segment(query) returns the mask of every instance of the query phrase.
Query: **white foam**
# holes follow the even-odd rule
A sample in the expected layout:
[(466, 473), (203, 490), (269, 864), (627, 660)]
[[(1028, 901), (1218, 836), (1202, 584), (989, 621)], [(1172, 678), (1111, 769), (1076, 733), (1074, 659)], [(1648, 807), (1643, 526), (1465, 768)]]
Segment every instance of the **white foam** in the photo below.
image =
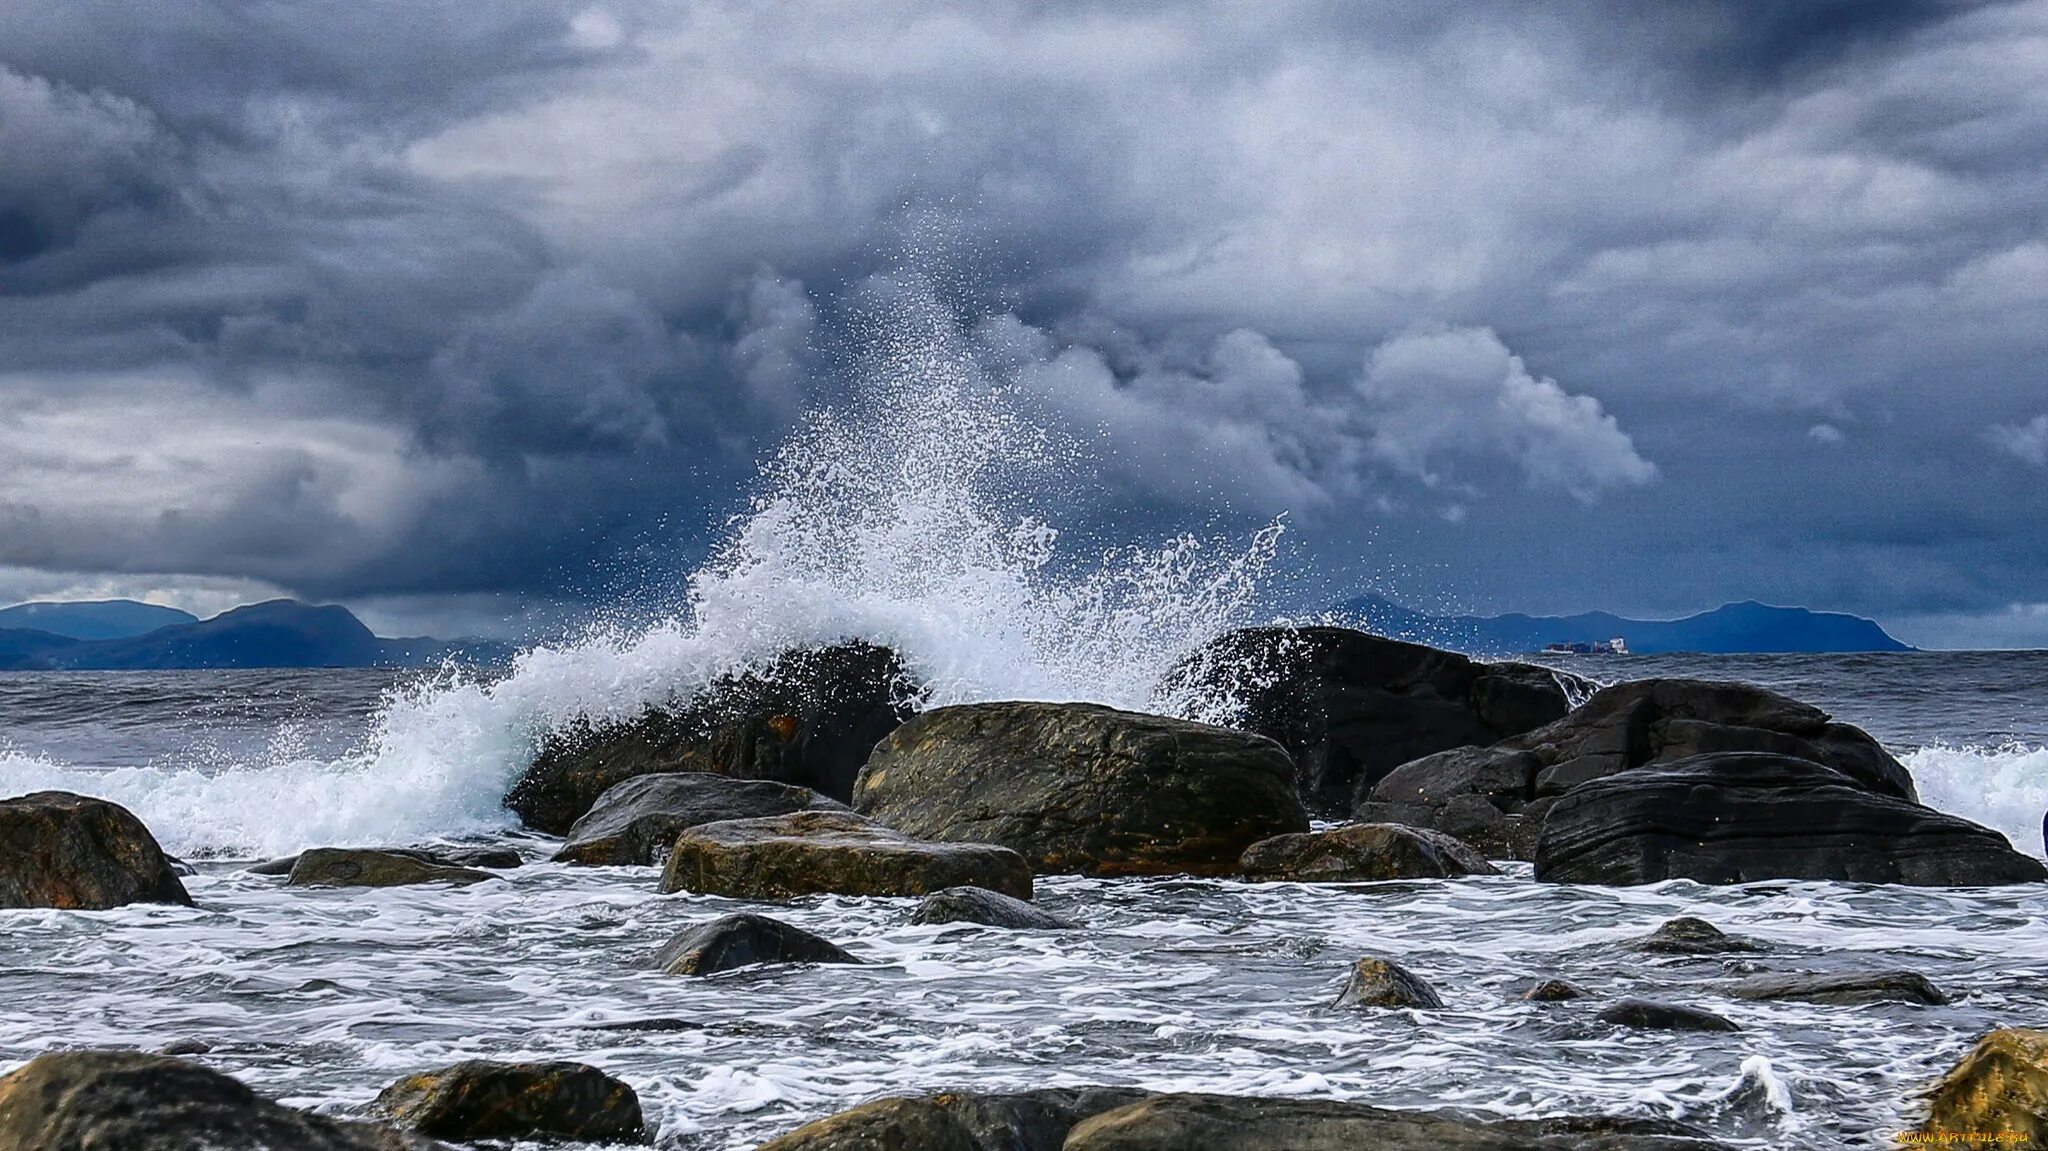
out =
[(2043, 856), (2043, 818), (2048, 809), (2048, 749), (2038, 745), (2010, 744), (1998, 747), (1934, 745), (1907, 753), (1901, 758), (1912, 774), (1922, 803), (1967, 818), (2003, 832), (2017, 850)]

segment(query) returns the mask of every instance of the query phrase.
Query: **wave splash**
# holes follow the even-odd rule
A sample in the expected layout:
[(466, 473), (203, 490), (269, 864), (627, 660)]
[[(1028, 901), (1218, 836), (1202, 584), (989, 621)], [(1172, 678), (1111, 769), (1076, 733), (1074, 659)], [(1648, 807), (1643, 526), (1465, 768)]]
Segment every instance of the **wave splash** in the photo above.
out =
[(2048, 854), (2043, 812), (2048, 812), (2048, 747), (2016, 743), (1996, 747), (1931, 745), (1900, 756), (1912, 774), (1922, 803), (2002, 831), (2017, 850), (2038, 856)]

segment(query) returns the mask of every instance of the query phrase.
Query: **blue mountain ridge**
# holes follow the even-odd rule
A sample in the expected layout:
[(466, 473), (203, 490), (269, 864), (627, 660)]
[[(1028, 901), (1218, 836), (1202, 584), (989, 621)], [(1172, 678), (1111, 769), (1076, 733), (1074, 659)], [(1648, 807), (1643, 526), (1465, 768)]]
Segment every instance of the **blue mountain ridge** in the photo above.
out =
[(450, 660), (467, 664), (507, 661), (515, 649), (497, 641), (445, 641), (427, 638), (378, 638), (343, 606), (312, 606), (288, 599), (239, 607), (206, 620), (190, 619), (134, 634), (100, 638), (79, 638), (36, 627), (0, 628), (0, 670), (173, 670), (230, 668), (316, 668), (424, 666)]
[(1874, 621), (1852, 615), (1742, 601), (1674, 620), (1638, 620), (1598, 611), (1554, 618), (1514, 614), (1495, 616), (1437, 616), (1419, 612), (1379, 596), (1366, 595), (1340, 603), (1338, 613), (1379, 634), (1483, 656), (1527, 654), (1558, 643), (1600, 643), (1621, 636), (1632, 653), (1797, 653), (1895, 652), (1916, 650), (1890, 636)]
[(179, 609), (129, 600), (105, 600), (101, 601), (31, 602), (0, 609), (0, 629), (30, 629), (65, 638), (84, 640), (118, 639), (143, 634), (163, 627), (200, 622), (197, 616)]

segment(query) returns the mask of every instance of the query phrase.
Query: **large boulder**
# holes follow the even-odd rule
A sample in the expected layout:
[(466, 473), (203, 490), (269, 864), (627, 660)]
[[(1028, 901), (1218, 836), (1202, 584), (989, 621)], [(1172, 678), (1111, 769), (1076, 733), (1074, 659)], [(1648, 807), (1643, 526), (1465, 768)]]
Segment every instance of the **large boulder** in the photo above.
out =
[(296, 887), (389, 887), (436, 883), (446, 883), (463, 886), (495, 878), (489, 871), (440, 863), (418, 853), (370, 849), (320, 848), (304, 852), (295, 859), (285, 885)]
[(588, 865), (657, 865), (663, 862), (676, 837), (687, 828), (718, 821), (783, 815), (806, 810), (847, 810), (843, 805), (808, 788), (766, 780), (745, 780), (699, 772), (637, 776), (611, 787), (569, 830), (567, 843), (555, 854), (554, 861)]
[(766, 916), (743, 913), (726, 916), (676, 932), (657, 954), (653, 964), (664, 973), (701, 976), (761, 964), (859, 964), (860, 960), (823, 937)]
[(2048, 880), (2048, 866), (2012, 849), (2002, 834), (1969, 821), (1866, 789), (1846, 775), (1805, 759), (1761, 753), (1714, 753), (1631, 770), (1577, 786), (1549, 809), (1535, 854), (1535, 876), (1539, 881), (1633, 886), (1681, 878), (1714, 885), (1770, 879), (1807, 879), (1934, 886), (1978, 886)]
[(764, 669), (723, 676), (692, 697), (668, 707), (652, 709), (631, 722), (610, 725), (574, 724), (545, 738), (538, 757), (507, 794), (506, 805), (535, 830), (564, 835), (607, 790), (626, 779), (654, 773), (699, 772), (796, 784), (845, 801), (874, 743), (909, 715), (920, 693), (893, 650), (857, 641), (787, 652)]
[(312, 1151), (449, 1151), (439, 1144), (382, 1126), (339, 1121), (282, 1106), (261, 1097), (237, 1080), (185, 1060), (132, 1052), (87, 1050), (41, 1054), (0, 1080), (0, 1151)]
[(124, 807), (105, 801), (55, 790), (0, 800), (0, 908), (108, 909), (134, 903), (193, 904), (172, 865), (144, 824)]
[(666, 893), (684, 891), (751, 899), (786, 899), (812, 894), (895, 896), (925, 895), (962, 884), (983, 887), (1019, 898), (1031, 897), (1032, 871), (1020, 854), (992, 844), (942, 843), (916, 839), (849, 812), (807, 811), (782, 816), (715, 822), (688, 829), (676, 838), (659, 887)]
[(1240, 869), (1248, 879), (1268, 881), (1321, 882), (1362, 882), (1413, 879), (1427, 879), (1500, 874), (1497, 870), (1467, 844), (1441, 832), (1389, 824), (1364, 824), (1322, 832), (1278, 836), (1255, 843), (1241, 856)]
[(1295, 790), (1292, 765), (1282, 747), (1264, 737), (1203, 724), (1085, 704), (1002, 702), (940, 708), (914, 716), (879, 743), (855, 786), (855, 809), (909, 833), (936, 840), (1001, 844), (1022, 854), (1038, 872), (1124, 875), (1233, 873), (1244, 849), (1263, 838), (1308, 830), (1308, 817)]
[(1358, 1103), (1316, 1099), (1182, 1094), (1157, 1095), (1083, 1120), (1069, 1132), (1061, 1151), (1467, 1151), (1699, 1151), (1718, 1146), (1695, 1128), (1664, 1121), (1615, 1118), (1562, 1118), (1531, 1120), (1475, 1119), (1425, 1111), (1389, 1110)]
[(634, 1088), (588, 1064), (566, 1061), (511, 1063), (474, 1060), (401, 1078), (378, 1095), (372, 1109), (424, 1135), (463, 1141), (561, 1139), (610, 1143), (644, 1143), (650, 1140)]
[(1916, 1131), (1915, 1143), (1942, 1144), (1965, 1132), (1983, 1146), (2030, 1147), (2048, 1146), (2048, 1030), (2005, 1028), (1988, 1033), (1934, 1086), (1928, 1101), (1929, 1115)]
[(1162, 693), (1220, 721), (1279, 741), (1295, 760), (1302, 796), (1315, 810), (1334, 814), (1349, 811), (1361, 786), (1367, 788), (1401, 764), (1432, 753), (1467, 745), (1487, 745), (1553, 722), (1569, 712), (1572, 698), (1590, 695), (1594, 686), (1574, 676), (1527, 664), (1478, 662), (1459, 654), (1338, 627), (1255, 627), (1227, 633), (1182, 662), (1168, 677)]
[(1754, 751), (1808, 760), (1838, 772), (1864, 791), (1909, 801), (1916, 799), (1910, 773), (1858, 727), (1833, 722), (1825, 712), (1776, 693), (1747, 685), (1678, 679), (1653, 679), (1622, 684), (1599, 691), (1586, 704), (1555, 722), (1486, 747), (1468, 747), (1439, 752), (1402, 765), (1361, 793), (1354, 814), (1361, 821), (1390, 821), (1430, 827), (1455, 835), (1494, 857), (1532, 858), (1544, 815), (1557, 799), (1578, 785), (1642, 767), (1708, 753)]
[(875, 1100), (810, 1123), (762, 1145), (757, 1151), (1060, 1151), (1071, 1128), (1083, 1118), (1139, 1101), (1146, 1093), (1132, 1088), (1048, 1088), (1009, 1094), (950, 1092), (920, 1097), (892, 1097)]

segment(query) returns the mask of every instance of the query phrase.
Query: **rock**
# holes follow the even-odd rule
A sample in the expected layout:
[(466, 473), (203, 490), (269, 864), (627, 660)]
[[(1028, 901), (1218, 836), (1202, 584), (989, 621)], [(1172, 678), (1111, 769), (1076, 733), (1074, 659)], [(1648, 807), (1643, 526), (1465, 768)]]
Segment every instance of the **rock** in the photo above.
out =
[(1580, 785), (1549, 808), (1535, 855), (1535, 877), (1542, 882), (1635, 885), (1682, 878), (1715, 885), (1770, 879), (1804, 879), (1931, 886), (1979, 886), (2048, 880), (2043, 862), (2014, 851), (1999, 832), (1911, 802), (1863, 789), (1842, 774), (1812, 761), (1762, 753), (1712, 753), (1635, 769)]
[(1927, 1119), (1915, 1133), (1931, 1145), (1953, 1140), (1957, 1133), (1969, 1133), (1980, 1146), (2033, 1147), (2048, 1145), (2048, 1030), (2003, 1028), (1987, 1034), (1932, 1088)]
[(757, 914), (743, 913), (727, 916), (680, 931), (665, 944), (655, 958), (655, 965), (666, 974), (705, 975), (757, 964), (860, 964), (860, 960), (826, 939), (783, 922)]
[(950, 1092), (921, 1097), (895, 1097), (876, 1100), (808, 1124), (762, 1145), (757, 1151), (1060, 1151), (1072, 1126), (1084, 1118), (1144, 1099), (1144, 1091), (1122, 1088), (1052, 1088), (1009, 1094)]
[(554, 861), (590, 865), (660, 865), (680, 831), (706, 823), (787, 814), (807, 810), (847, 810), (843, 805), (807, 788), (765, 780), (738, 779), (700, 772), (635, 776), (612, 787), (569, 830), (567, 843), (554, 855)]
[(472, 1060), (402, 1078), (378, 1094), (372, 1109), (424, 1135), (466, 1141), (485, 1140), (569, 1139), (608, 1143), (649, 1143), (638, 1098), (632, 1087), (586, 1064), (566, 1061), (510, 1063)]
[(1660, 925), (1655, 931), (1630, 943), (1632, 949), (1655, 954), (1700, 955), (1760, 951), (1759, 945), (1748, 940), (1728, 935), (1713, 925), (1694, 917), (1676, 917)]
[(1534, 1120), (1484, 1120), (1420, 1111), (1384, 1109), (1358, 1103), (1316, 1099), (1170, 1094), (1153, 1096), (1082, 1120), (1068, 1134), (1061, 1151), (1472, 1151), (1702, 1151), (1719, 1146), (1694, 1127), (1664, 1121), (1621, 1118), (1561, 1118)]
[(1281, 747), (1266, 738), (1202, 724), (1084, 704), (1005, 702), (940, 708), (914, 716), (879, 743), (855, 786), (855, 810), (914, 835), (942, 841), (993, 843), (1019, 851), (1037, 872), (1118, 875), (1233, 873), (1246, 846), (1273, 835), (1308, 831), (1308, 817), (1294, 789), (1292, 765)]
[[(509, 847), (470, 847), (437, 849), (406, 848), (330, 849), (374, 852), (378, 854), (403, 856), (435, 867), (511, 869), (523, 866), (524, 860), (517, 850)], [(244, 869), (249, 873), (270, 876), (289, 876), (302, 856), (292, 855), (260, 862)]]
[(1583, 989), (1567, 981), (1558, 979), (1547, 979), (1538, 982), (1527, 989), (1519, 997), (1522, 1001), (1544, 1003), (1559, 1002), (1582, 998), (1587, 994)]
[(43, 1054), (0, 1079), (0, 1151), (194, 1151), (199, 1148), (270, 1148), (297, 1151), (449, 1151), (441, 1145), (377, 1125), (343, 1122), (288, 1108), (262, 1098), (234, 1078), (179, 1059), (122, 1051), (68, 1051)]
[(1241, 857), (1240, 868), (1246, 877), (1255, 880), (1310, 882), (1360, 882), (1501, 874), (1463, 842), (1441, 832), (1392, 824), (1364, 824), (1323, 832), (1277, 836), (1254, 843)]
[(1600, 1011), (1596, 1017), (1604, 1022), (1637, 1029), (1731, 1032), (1741, 1030), (1731, 1021), (1710, 1011), (1680, 1005), (1630, 998), (1618, 1002)]
[(426, 862), (416, 854), (365, 849), (320, 848), (305, 852), (296, 858), (286, 885), (296, 887), (329, 886), (386, 887), (445, 882), (466, 885), (495, 878), (488, 871)]
[(1854, 1005), (1893, 1001), (1913, 1002), (1928, 1005), (1942, 1005), (1950, 1002), (1949, 997), (1923, 975), (1907, 970), (1852, 973), (1760, 975), (1730, 983), (1719, 989), (1721, 994), (1743, 1000), (1792, 1000), (1831, 1004)]
[(1752, 751), (1808, 760), (1842, 773), (1863, 791), (1908, 801), (1916, 799), (1910, 774), (1872, 738), (1855, 727), (1832, 722), (1824, 712), (1776, 693), (1746, 685), (1678, 679), (1654, 679), (1616, 685), (1596, 693), (1585, 705), (1556, 721), (1489, 746), (1450, 749), (1403, 764), (1360, 793), (1353, 817), (1364, 822), (1397, 822), (1434, 828), (1462, 838), (1490, 857), (1532, 858), (1545, 814), (1558, 798), (1579, 785), (1631, 770), (1701, 754)]
[(549, 736), (533, 764), (508, 793), (505, 804), (534, 829), (564, 835), (608, 789), (628, 778), (664, 772), (706, 772), (744, 779), (763, 779), (803, 786), (843, 801), (850, 796), (854, 779), (876, 742), (910, 714), (920, 693), (893, 650), (858, 641), (786, 652), (763, 670), (722, 676), (693, 698), (671, 707), (652, 709), (633, 722), (598, 727), (583, 722)]
[(690, 828), (677, 837), (659, 887), (665, 893), (685, 891), (752, 899), (784, 899), (819, 893), (898, 896), (923, 895), (963, 885), (984, 887), (1019, 898), (1030, 897), (1033, 873), (1022, 857), (1006, 848), (981, 843), (937, 843), (916, 839), (848, 812), (806, 811), (783, 816), (717, 822)]
[(1341, 1008), (1358, 1008), (1373, 1007), (1439, 1009), (1444, 1007), (1440, 997), (1426, 982), (1403, 967), (1391, 961), (1368, 957), (1356, 961), (1334, 1007)]
[(1583, 699), (1594, 686), (1573, 676), (1526, 664), (1477, 662), (1458, 654), (1340, 627), (1253, 627), (1228, 633), (1185, 660), (1169, 674), (1161, 692), (1170, 698), (1194, 701), (1229, 701), (1216, 720), (1278, 741), (1295, 760), (1301, 794), (1312, 809), (1329, 814), (1348, 813), (1360, 788), (1368, 788), (1400, 764), (1429, 754), (1468, 745), (1489, 745), (1566, 716), (1573, 692)]
[(166, 1044), (158, 1054), (176, 1057), (208, 1054), (214, 1049), (210, 1043), (196, 1039), (182, 1039)]
[(193, 904), (165, 854), (143, 823), (125, 808), (106, 801), (58, 791), (44, 791), (0, 801), (0, 908), (108, 909), (135, 903)]
[(964, 923), (1019, 930), (1063, 930), (1075, 928), (1075, 924), (1023, 900), (979, 887), (963, 886), (943, 890), (928, 896), (913, 913), (911, 923), (924, 925)]

